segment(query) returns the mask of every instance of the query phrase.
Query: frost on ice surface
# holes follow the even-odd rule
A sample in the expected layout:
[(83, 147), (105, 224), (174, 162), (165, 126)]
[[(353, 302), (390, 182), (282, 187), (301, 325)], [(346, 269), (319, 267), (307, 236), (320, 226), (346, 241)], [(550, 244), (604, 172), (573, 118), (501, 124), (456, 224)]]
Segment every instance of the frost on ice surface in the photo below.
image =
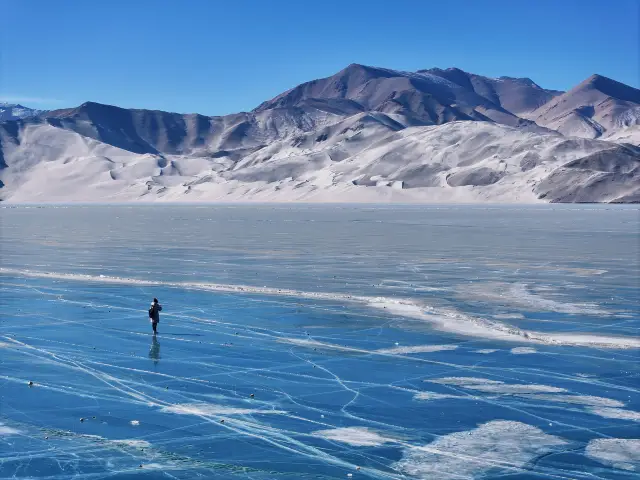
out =
[(591, 440), (585, 449), (585, 454), (589, 457), (604, 464), (613, 466), (613, 467), (625, 470), (636, 471), (640, 470), (640, 439), (628, 439), (613, 438), (609, 439), (597, 439)]
[(424, 446), (416, 446), (405, 449), (402, 459), (395, 464), (395, 468), (405, 474), (424, 479), (438, 478), (443, 479), (473, 479), (492, 470), (515, 474), (521, 472), (521, 468), (534, 459), (566, 444), (566, 441), (558, 437), (546, 434), (538, 428), (520, 422), (497, 420), (483, 424), (472, 430), (445, 435)]
[(378, 446), (395, 440), (393, 439), (382, 435), (366, 427), (346, 427), (342, 428), (316, 431), (312, 435), (319, 437), (338, 442), (345, 443), (355, 446)]

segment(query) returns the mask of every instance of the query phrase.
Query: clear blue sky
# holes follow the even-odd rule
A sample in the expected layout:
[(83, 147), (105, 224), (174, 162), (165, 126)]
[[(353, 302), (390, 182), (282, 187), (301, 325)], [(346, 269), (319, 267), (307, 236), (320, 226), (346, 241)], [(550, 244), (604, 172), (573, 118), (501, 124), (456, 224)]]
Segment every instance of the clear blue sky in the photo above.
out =
[(217, 115), (252, 109), (260, 103), (302, 82), (333, 74), (352, 62), (408, 70), (453, 66), (488, 76), (527, 76), (546, 88), (568, 89), (595, 72), (634, 86), (639, 87), (639, 0), (325, 0), (165, 0), (0, 0), (3, 19), (0, 31), (0, 99), (42, 108), (75, 106), (89, 100), (123, 106)]

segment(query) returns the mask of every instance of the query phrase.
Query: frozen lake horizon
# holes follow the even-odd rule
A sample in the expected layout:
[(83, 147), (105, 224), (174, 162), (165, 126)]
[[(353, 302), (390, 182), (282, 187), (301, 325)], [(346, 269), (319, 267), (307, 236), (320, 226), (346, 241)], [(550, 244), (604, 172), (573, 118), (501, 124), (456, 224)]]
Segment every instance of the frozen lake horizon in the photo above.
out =
[[(633, 206), (550, 205), (538, 206), (207, 205), (69, 206), (3, 206), (0, 210), (0, 478), (290, 478), (561, 478), (640, 479), (640, 298), (639, 209)], [(154, 296), (163, 304), (158, 336), (153, 338), (146, 309)]]

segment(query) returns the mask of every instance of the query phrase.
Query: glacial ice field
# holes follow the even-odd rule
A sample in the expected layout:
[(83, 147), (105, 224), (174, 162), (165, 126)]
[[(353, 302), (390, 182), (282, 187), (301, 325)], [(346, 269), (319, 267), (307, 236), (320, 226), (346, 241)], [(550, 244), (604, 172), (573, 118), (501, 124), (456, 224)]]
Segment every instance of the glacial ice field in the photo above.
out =
[[(299, 478), (450, 479), (640, 479), (640, 209), (629, 206), (317, 206), (304, 205), (158, 206), (17, 206), (0, 208), (0, 478), (85, 479)], [(157, 337), (153, 337), (146, 309), (155, 296), (163, 306)]]

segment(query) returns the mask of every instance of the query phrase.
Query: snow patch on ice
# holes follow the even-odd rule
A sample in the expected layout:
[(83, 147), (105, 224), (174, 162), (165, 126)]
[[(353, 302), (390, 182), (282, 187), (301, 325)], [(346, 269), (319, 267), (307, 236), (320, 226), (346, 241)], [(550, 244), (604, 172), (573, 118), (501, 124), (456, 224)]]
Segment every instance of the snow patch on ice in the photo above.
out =
[(500, 381), (477, 377), (444, 377), (437, 379), (432, 379), (424, 380), (427, 382), (441, 384), (445, 385), (462, 386), (485, 385), (493, 384), (497, 385), (500, 384), (504, 384), (504, 382)]
[(423, 400), (427, 401), (443, 399), (466, 399), (469, 397), (449, 394), (445, 394), (433, 392), (420, 392), (413, 396), (415, 400)]
[[(547, 401), (598, 407), (625, 407), (624, 403), (617, 400), (608, 398), (588, 395), (558, 395), (542, 394), (534, 393), (536, 394), (526, 395), (526, 398), (530, 398)], [(560, 389), (557, 391), (562, 391), (565, 389)]]
[(131, 448), (151, 448), (151, 444), (145, 440), (133, 439), (124, 439), (120, 440), (108, 440), (112, 445), (119, 446)]
[(597, 439), (591, 440), (585, 449), (585, 454), (595, 460), (601, 463), (612, 466), (615, 468), (632, 471), (636, 471), (640, 470), (640, 439), (625, 439), (614, 438), (610, 439)]
[(507, 394), (534, 393), (547, 393), (566, 392), (566, 389), (552, 386), (536, 384), (510, 384), (500, 381), (475, 377), (444, 377), (444, 378), (424, 380), (427, 382), (460, 387), (488, 393)]
[(568, 443), (559, 437), (546, 434), (538, 428), (520, 422), (497, 420), (483, 424), (472, 430), (445, 435), (424, 446), (409, 447), (404, 451), (402, 459), (394, 464), (394, 468), (405, 474), (425, 479), (472, 479), (489, 471), (496, 470), (517, 473), (529, 462)]
[(464, 387), (466, 388), (489, 393), (507, 394), (505, 395), (538, 392), (546, 392), (550, 393), (561, 392), (567, 391), (563, 388), (562, 388), (545, 385), (533, 384), (490, 384), (486, 385), (469, 385)]
[(481, 350), (476, 350), (475, 353), (484, 354), (490, 354), (495, 352), (499, 350), (496, 349), (479, 349)]
[(544, 297), (531, 292), (527, 285), (522, 283), (516, 283), (512, 284), (497, 282), (493, 282), (477, 285), (465, 285), (458, 290), (462, 296), (497, 302), (503, 305), (508, 305), (528, 308), (534, 311), (547, 311), (570, 314), (599, 315), (611, 315), (612, 313), (603, 309), (596, 304), (590, 303), (579, 303), (561, 302)]
[(589, 410), (593, 414), (606, 418), (625, 420), (632, 420), (630, 421), (640, 422), (640, 412), (622, 409), (620, 408), (596, 407)]

